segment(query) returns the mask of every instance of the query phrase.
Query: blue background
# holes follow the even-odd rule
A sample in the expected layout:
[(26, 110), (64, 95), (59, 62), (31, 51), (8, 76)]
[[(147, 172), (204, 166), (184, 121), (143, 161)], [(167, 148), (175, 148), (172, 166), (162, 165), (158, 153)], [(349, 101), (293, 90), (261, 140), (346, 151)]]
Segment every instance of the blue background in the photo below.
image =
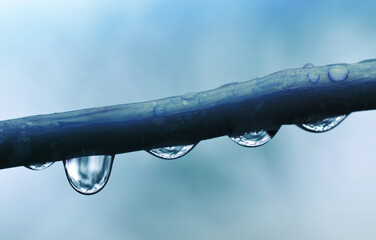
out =
[[(232, 81), (244, 81), (287, 68), (302, 67), (307, 61), (319, 65), (343, 62), (352, 63), (376, 57), (375, 1), (341, 1), (337, 0), (299, 1), (295, 0), (235, 1), (92, 1), (2, 0), (0, 4), (0, 59), (1, 103), (0, 120), (30, 115), (149, 100), (213, 88)], [(374, 145), (376, 112), (370, 111), (351, 114), (339, 127), (325, 134), (312, 134), (292, 126), (283, 126), (271, 143), (256, 149), (241, 148), (226, 137), (203, 141), (186, 157), (173, 161), (163, 161), (142, 151), (116, 156), (111, 177), (105, 189), (96, 195), (84, 196), (75, 192), (67, 182), (62, 164), (58, 162), (43, 172), (34, 172), (22, 167), (0, 171), (0, 239), (180, 239), (238, 239), (321, 240), (328, 239), (374, 239), (376, 235), (375, 221), (376, 207), (376, 149)]]

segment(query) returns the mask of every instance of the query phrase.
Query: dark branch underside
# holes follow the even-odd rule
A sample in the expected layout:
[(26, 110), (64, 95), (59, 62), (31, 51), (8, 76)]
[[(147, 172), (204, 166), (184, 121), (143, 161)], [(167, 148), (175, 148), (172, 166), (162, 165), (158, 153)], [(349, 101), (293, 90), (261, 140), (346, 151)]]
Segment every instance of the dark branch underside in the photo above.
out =
[[(0, 122), (0, 169), (50, 161), (57, 161), (75, 157), (97, 154), (115, 154), (160, 147), (189, 144), (224, 135), (239, 135), (247, 131), (263, 129), (268, 130), (276, 129), (285, 124), (297, 124), (316, 121), (320, 118), (376, 108), (376, 60), (370, 60), (355, 64), (339, 64), (349, 69), (348, 77), (342, 81), (331, 81), (327, 73), (333, 65), (309, 68), (288, 69), (263, 77), (240, 83), (230, 83), (213, 90), (194, 93), (152, 101), (80, 110), (68, 112), (34, 116), (3, 121)], [(311, 82), (308, 77), (310, 73), (318, 74), (320, 79), (317, 83)]]

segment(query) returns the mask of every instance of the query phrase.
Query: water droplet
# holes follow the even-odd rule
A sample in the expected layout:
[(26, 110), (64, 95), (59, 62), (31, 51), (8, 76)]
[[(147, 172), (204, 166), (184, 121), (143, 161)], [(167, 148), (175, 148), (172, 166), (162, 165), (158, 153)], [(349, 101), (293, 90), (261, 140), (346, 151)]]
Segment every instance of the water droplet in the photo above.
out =
[(70, 159), (64, 161), (65, 172), (69, 182), (74, 189), (80, 193), (88, 195), (97, 193), (105, 186), (109, 178), (111, 172), (114, 156), (106, 155), (97, 155), (95, 156), (88, 156)]
[(368, 60), (363, 60), (358, 63), (372, 63), (376, 62), (376, 59), (366, 59)]
[(307, 75), (307, 76), (310, 81), (310, 82), (315, 83), (317, 83), (320, 79), (320, 75), (315, 71), (310, 71)]
[(51, 166), (54, 162), (45, 162), (47, 163), (39, 164), (35, 164), (26, 166), (24, 167), (28, 168), (32, 170), (38, 171), (43, 170)]
[(238, 96), (239, 95), (239, 91), (236, 89), (232, 89), (234, 90), (231, 90), (232, 95), (234, 96)]
[(347, 79), (349, 72), (348, 68), (344, 65), (335, 65), (330, 67), (328, 72), (328, 76), (331, 81), (342, 81)]
[(217, 88), (223, 88), (237, 85), (240, 83), (238, 82), (230, 82), (232, 83), (227, 83), (223, 85), (222, 85), (219, 87)]
[(249, 147), (257, 147), (263, 145), (268, 142), (274, 137), (278, 130), (276, 131), (272, 131), (260, 130), (258, 131), (254, 131), (248, 132), (240, 136), (230, 136), (230, 139), (242, 146)]
[(298, 125), (297, 126), (305, 130), (312, 132), (319, 133), (328, 131), (334, 128), (340, 124), (347, 116), (348, 115), (339, 115), (341, 116), (337, 116), (323, 119), (315, 123), (304, 124)]
[(181, 99), (184, 100), (191, 100), (195, 98), (198, 94), (194, 92), (190, 92), (192, 93), (183, 94), (185, 95), (181, 96)]
[(153, 111), (154, 115), (154, 117), (160, 117), (164, 115), (166, 111), (165, 107), (163, 106), (155, 106)]
[(146, 151), (153, 155), (163, 159), (170, 160), (176, 159), (181, 157), (185, 155), (190, 151), (197, 145), (195, 144), (191, 144), (193, 145), (183, 145), (168, 147), (159, 148), (148, 150)]
[(314, 68), (315, 67), (314, 64), (310, 63), (308, 63), (304, 65), (303, 68), (306, 69)]

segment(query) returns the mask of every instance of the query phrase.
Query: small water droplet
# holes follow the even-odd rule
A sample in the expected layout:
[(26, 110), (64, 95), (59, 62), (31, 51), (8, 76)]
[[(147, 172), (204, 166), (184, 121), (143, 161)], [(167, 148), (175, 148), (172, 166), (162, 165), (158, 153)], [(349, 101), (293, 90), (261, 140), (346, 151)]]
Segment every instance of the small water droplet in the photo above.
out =
[(163, 159), (170, 160), (176, 159), (181, 157), (185, 155), (190, 151), (197, 145), (195, 144), (191, 144), (193, 145), (183, 145), (168, 147), (159, 148), (148, 150), (146, 151), (153, 155)]
[(217, 88), (223, 88), (237, 85), (240, 83), (238, 82), (230, 82), (232, 83), (227, 83), (223, 85), (222, 85), (219, 87)]
[(181, 99), (184, 100), (191, 100), (195, 98), (198, 94), (194, 92), (190, 92), (192, 93), (183, 94), (185, 95), (181, 96)]
[(349, 72), (348, 68), (344, 65), (335, 65), (330, 67), (328, 72), (328, 76), (330, 80), (335, 82), (340, 81), (346, 80), (348, 76)]
[(310, 63), (308, 63), (304, 65), (303, 68), (306, 69), (314, 68), (315, 67), (314, 64)]
[(254, 131), (248, 132), (240, 136), (230, 136), (230, 139), (242, 146), (249, 147), (256, 147), (261, 146), (265, 144), (271, 140), (275, 135), (278, 131), (272, 131), (260, 130), (258, 131)]
[(38, 171), (43, 170), (51, 166), (54, 162), (45, 162), (47, 163), (39, 164), (35, 164), (26, 166), (24, 167), (28, 168), (32, 170)]
[(232, 95), (234, 96), (238, 96), (239, 95), (239, 91), (236, 89), (232, 89), (234, 90), (231, 90)]
[(334, 128), (340, 124), (347, 116), (348, 115), (339, 115), (341, 116), (337, 116), (323, 119), (315, 123), (304, 124), (298, 125), (297, 126), (305, 130), (312, 132), (319, 133), (328, 131)]
[(368, 60), (363, 60), (358, 63), (372, 63), (376, 62), (376, 59), (366, 59)]
[(70, 159), (64, 161), (65, 172), (69, 182), (74, 189), (80, 193), (87, 195), (94, 194), (100, 191), (106, 184), (109, 178), (111, 172), (114, 156), (106, 155), (98, 155), (94, 156), (88, 156)]
[(315, 71), (310, 71), (307, 75), (308, 78), (310, 82), (315, 83), (317, 83), (320, 79), (320, 75)]
[(154, 117), (160, 117), (164, 115), (166, 111), (165, 107), (163, 106), (155, 106), (153, 111), (154, 115)]

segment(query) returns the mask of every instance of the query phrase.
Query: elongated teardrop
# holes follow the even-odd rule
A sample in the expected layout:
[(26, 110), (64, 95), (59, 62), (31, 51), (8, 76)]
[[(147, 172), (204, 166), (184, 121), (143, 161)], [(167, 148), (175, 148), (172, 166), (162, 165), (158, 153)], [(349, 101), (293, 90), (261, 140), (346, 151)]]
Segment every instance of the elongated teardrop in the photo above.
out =
[(195, 144), (191, 144), (193, 145), (183, 145), (168, 147), (159, 148), (148, 150), (146, 151), (153, 155), (163, 159), (170, 160), (176, 159), (181, 157), (185, 155), (190, 151), (197, 145)]
[(45, 163), (39, 164), (35, 164), (26, 166), (24, 167), (28, 168), (32, 170), (38, 171), (43, 170), (51, 166), (54, 162), (47, 162)]
[(341, 115), (333, 117), (323, 119), (315, 123), (296, 125), (303, 129), (312, 132), (319, 133), (328, 131), (334, 128), (340, 124), (347, 116), (348, 115)]
[(93, 156), (88, 156), (70, 159), (66, 160), (63, 162), (67, 178), (69, 182), (74, 189), (80, 193), (87, 195), (94, 194), (98, 192), (103, 189), (107, 182), (109, 178), (111, 172), (114, 156), (106, 155), (97, 155)]
[(261, 146), (265, 144), (271, 140), (274, 137), (278, 130), (276, 131), (272, 131), (260, 130), (258, 131), (254, 131), (248, 132), (240, 136), (230, 136), (230, 139), (234, 141), (236, 143), (242, 146), (249, 147), (256, 147)]

